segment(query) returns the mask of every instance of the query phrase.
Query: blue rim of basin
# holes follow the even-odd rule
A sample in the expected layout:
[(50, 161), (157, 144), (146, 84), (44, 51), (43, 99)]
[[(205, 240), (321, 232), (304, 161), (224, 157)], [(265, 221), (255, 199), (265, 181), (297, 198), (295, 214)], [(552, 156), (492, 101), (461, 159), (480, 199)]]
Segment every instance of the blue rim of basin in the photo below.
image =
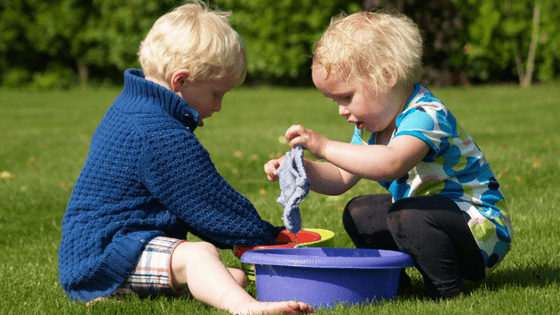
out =
[(358, 269), (377, 269), (404, 268), (414, 266), (412, 259), (408, 254), (396, 251), (371, 249), (345, 248), (292, 248), (270, 249), (262, 249), (245, 252), (241, 258), (241, 262), (250, 264), (261, 265), (286, 266), (296, 267), (317, 268)]

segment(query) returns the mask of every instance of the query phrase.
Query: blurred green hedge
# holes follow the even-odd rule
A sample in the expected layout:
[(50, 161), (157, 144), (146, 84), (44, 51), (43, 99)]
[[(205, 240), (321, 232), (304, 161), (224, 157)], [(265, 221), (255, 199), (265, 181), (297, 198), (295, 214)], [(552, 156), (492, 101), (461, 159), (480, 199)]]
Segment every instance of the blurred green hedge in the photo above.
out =
[[(208, 3), (225, 11), (232, 11), (230, 22), (246, 40), (249, 62), (247, 84), (269, 84), (287, 86), (310, 86), (310, 62), (314, 45), (334, 15), (372, 9), (397, 10), (406, 14), (419, 24), (425, 41), (424, 64), (425, 68), (424, 83), (435, 85), (456, 85), (460, 84), (519, 81), (519, 69), (527, 73), (527, 62), (532, 39), (534, 50), (534, 80), (541, 82), (559, 80), (560, 73), (560, 0), (431, 0), (423, 1), (401, 0), (362, 0), (358, 1), (338, 0), (212, 0)], [(0, 0), (0, 86), (19, 87), (33, 87), (37, 89), (65, 88), (88, 84), (121, 84), (123, 69), (139, 66), (136, 55), (139, 44), (157, 18), (184, 2), (169, 0)], [(539, 4), (538, 33), (533, 34), (534, 7)]]

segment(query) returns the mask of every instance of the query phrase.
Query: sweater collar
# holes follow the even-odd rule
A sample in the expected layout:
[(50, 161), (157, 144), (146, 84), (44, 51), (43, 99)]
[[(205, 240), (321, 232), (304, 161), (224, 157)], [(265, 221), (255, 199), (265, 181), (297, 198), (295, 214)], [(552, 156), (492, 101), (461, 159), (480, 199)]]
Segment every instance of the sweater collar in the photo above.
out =
[(186, 103), (186, 101), (168, 89), (144, 78), (143, 71), (138, 69), (129, 69), (125, 71), (125, 86), (123, 94), (133, 100), (130, 104), (138, 104), (141, 102), (149, 101), (149, 103), (157, 105), (171, 116), (181, 122), (189, 130), (194, 131), (198, 125), (199, 118), (199, 114)]

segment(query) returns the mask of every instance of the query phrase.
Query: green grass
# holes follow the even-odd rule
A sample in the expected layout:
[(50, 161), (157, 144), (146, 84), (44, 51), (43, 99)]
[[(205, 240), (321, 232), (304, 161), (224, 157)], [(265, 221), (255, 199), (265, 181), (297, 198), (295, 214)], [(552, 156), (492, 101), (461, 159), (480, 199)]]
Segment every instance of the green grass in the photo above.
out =
[[(499, 268), (481, 283), (466, 283), (467, 298), (459, 301), (435, 303), (423, 300), (422, 280), (416, 269), (407, 270), (413, 279), (414, 288), (396, 300), (379, 304), (350, 307), (339, 306), (334, 310), (319, 310), (317, 314), (560, 314), (560, 201), (557, 176), (560, 165), (560, 136), (557, 129), (560, 124), (560, 86), (554, 85), (521, 90), (513, 86), (434, 89), (436, 93), (453, 112), (483, 150), (502, 185), (509, 202), (509, 210), (514, 227), (513, 249)], [(101, 118), (120, 90), (113, 89), (59, 92), (34, 92), (19, 90), (0, 90), (0, 172), (4, 172), (0, 184), (0, 314), (225, 314), (191, 299), (165, 299), (141, 300), (133, 298), (122, 303), (111, 301), (90, 307), (68, 301), (59, 285), (57, 270), (57, 249), (61, 234), (61, 220), (73, 186), (86, 157), (91, 136)], [(349, 141), (353, 128), (337, 115), (337, 106), (312, 89), (241, 88), (226, 95), (222, 112), (216, 115), (195, 133), (209, 151), (220, 173), (236, 188), (251, 200), (264, 218), (280, 226), (282, 208), (276, 202), (279, 192), (278, 184), (267, 182), (262, 167), (271, 154), (281, 154), (290, 148), (279, 139), (290, 125), (298, 123), (336, 140)], [(363, 181), (343, 196), (333, 197), (311, 194), (301, 203), (303, 227), (327, 228), (337, 233), (335, 246), (350, 247), (351, 243), (341, 224), (342, 207), (354, 196), (383, 191), (374, 183)], [(239, 265), (238, 260), (228, 251), (222, 251), (224, 261), (231, 265)], [(255, 295), (254, 285), (247, 289)]]

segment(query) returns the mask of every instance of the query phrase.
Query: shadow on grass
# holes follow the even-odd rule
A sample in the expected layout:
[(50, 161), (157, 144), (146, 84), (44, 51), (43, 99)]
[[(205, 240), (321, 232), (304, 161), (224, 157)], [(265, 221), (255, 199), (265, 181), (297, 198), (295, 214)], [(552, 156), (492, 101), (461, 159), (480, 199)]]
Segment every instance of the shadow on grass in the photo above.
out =
[[(481, 281), (477, 282), (464, 281), (465, 285), (464, 293), (468, 295), (484, 286), (488, 291), (498, 291), (503, 288), (508, 287), (526, 288), (530, 287), (545, 288), (551, 286), (560, 286), (560, 266), (548, 265), (539, 265), (534, 263), (525, 266), (518, 265), (512, 268), (497, 269)], [(399, 288), (398, 299), (409, 300), (407, 299), (420, 300), (424, 299), (424, 293), (425, 289), (422, 276), (413, 278), (411, 287), (404, 289)]]
[(531, 264), (527, 266), (515, 266), (517, 267), (501, 270), (497, 270), (486, 278), (485, 282), (486, 282), (490, 289), (498, 289), (505, 286), (512, 287), (512, 286), (523, 287), (546, 287), (553, 284), (560, 285), (560, 266), (540, 266)]

